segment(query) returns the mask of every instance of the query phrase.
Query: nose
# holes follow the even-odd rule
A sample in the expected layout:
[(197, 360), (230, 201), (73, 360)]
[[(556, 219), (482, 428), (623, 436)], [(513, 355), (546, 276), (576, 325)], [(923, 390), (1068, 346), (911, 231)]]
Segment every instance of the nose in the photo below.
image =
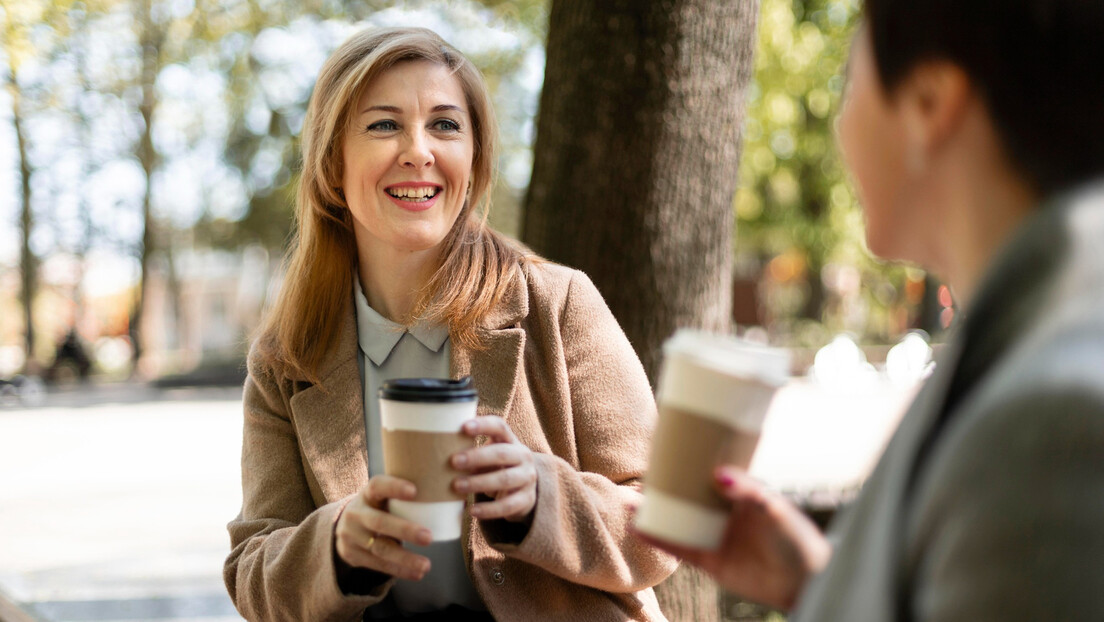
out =
[(435, 159), (429, 144), (429, 138), (424, 130), (419, 128), (409, 132), (401, 153), (400, 154), (400, 162), (401, 166), (417, 169), (426, 168), (433, 165)]

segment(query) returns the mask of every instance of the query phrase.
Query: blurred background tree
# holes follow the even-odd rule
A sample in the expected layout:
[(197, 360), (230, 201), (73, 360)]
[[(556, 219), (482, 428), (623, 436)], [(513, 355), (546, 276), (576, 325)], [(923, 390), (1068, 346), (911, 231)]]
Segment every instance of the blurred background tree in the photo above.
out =
[(518, 202), (528, 181), (532, 128), (542, 69), (546, 4), (540, 1), (432, 2), (307, 2), (235, 0), (5, 0), (0, 6), (0, 80), (7, 86), (0, 95), (0, 217), (13, 226), (0, 229), (0, 375), (49, 366), (63, 337), (74, 331), (114, 363), (101, 365), (125, 376), (141, 358), (143, 376), (157, 376), (219, 359), (238, 360), (268, 293), (278, 285), (278, 261), (289, 238), (299, 127), (321, 61), (353, 30), (372, 25), (428, 25), (465, 50), (488, 76), (503, 125), (502, 179), (494, 194), (506, 209), (492, 213), (492, 223), (516, 235)]
[(773, 341), (795, 346), (817, 347), (825, 344), (834, 334), (845, 330), (870, 343), (890, 343), (910, 328), (939, 329), (939, 305), (934, 304), (938, 286), (919, 269), (879, 262), (864, 247), (862, 214), (836, 148), (834, 124), (844, 86), (844, 66), (860, 9), (858, 0), (762, 0), (755, 76), (748, 92), (748, 118), (744, 133), (745, 156), (741, 162), (739, 188), (733, 201), (737, 217), (736, 256), (736, 320), (741, 323), (766, 326)]
[[(369, 25), (421, 24), (433, 28), (470, 55), (488, 77), (501, 121), (503, 147), (491, 223), (508, 234), (520, 236), (525, 215), (521, 206), (529, 188), (538, 103), (544, 72), (550, 0), (376, 1), (346, 3), (329, 0), (0, 0), (0, 65), (0, 218), (11, 225), (0, 229), (0, 375), (34, 362), (48, 365), (63, 334), (74, 328), (91, 346), (98, 342), (118, 373), (130, 368), (121, 352), (138, 353), (132, 333), (140, 329), (148, 341), (146, 374), (155, 375), (240, 357), (263, 302), (279, 284), (278, 260), (289, 238), (299, 129), (314, 77), (325, 56), (355, 29)], [(891, 343), (907, 328), (939, 329), (953, 316), (948, 294), (916, 268), (883, 265), (869, 258), (862, 243), (862, 217), (834, 147), (833, 122), (843, 87), (842, 68), (858, 12), (857, 0), (762, 0), (739, 169), (720, 173), (724, 193), (738, 176), (733, 204), (732, 287), (713, 288), (718, 310), (731, 307), (738, 331), (761, 330), (777, 343), (814, 347), (847, 330), (870, 343)], [(621, 222), (593, 220), (595, 240), (636, 235)], [(681, 320), (636, 318), (668, 330)], [(592, 251), (615, 250), (615, 245), (599, 244)]]

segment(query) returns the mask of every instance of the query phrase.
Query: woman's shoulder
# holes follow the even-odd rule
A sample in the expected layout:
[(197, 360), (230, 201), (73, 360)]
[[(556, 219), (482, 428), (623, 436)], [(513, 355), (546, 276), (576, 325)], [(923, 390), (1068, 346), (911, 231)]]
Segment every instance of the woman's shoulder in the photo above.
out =
[(528, 297), (529, 315), (550, 318), (553, 323), (563, 326), (569, 325), (588, 330), (598, 330), (606, 328), (615, 321), (602, 295), (587, 274), (583, 271), (547, 261), (526, 264), (523, 269)]
[(269, 327), (260, 330), (255, 334), (249, 348), (246, 360), (247, 373), (255, 379), (263, 378), (272, 381), (278, 381), (290, 375), (283, 346), (276, 331)]
[(534, 261), (530, 260), (522, 263), (521, 277), (529, 297), (529, 306), (543, 312), (562, 314), (565, 307), (582, 307), (606, 306), (602, 295), (586, 273), (571, 267), (545, 260)]
[(535, 297), (541, 300), (565, 302), (570, 298), (575, 298), (582, 296), (589, 298), (596, 296), (601, 300), (600, 294), (587, 274), (582, 271), (543, 259), (531, 260), (523, 262), (523, 273), (531, 298)]

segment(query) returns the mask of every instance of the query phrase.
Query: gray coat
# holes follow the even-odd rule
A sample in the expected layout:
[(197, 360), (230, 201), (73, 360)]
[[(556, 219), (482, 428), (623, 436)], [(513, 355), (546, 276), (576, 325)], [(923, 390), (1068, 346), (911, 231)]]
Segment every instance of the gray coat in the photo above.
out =
[(1104, 186), (1098, 185), (1050, 202), (1029, 218), (989, 271), (966, 320), (903, 421), (856, 502), (836, 522), (830, 534), (835, 550), (830, 566), (807, 587), (792, 621), (884, 622), (888, 621), (1104, 621)]

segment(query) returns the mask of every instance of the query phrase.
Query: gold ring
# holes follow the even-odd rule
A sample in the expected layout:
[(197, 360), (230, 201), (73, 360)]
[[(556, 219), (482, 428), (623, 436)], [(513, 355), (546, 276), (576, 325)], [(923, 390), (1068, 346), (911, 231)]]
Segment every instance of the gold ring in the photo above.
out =
[(376, 540), (377, 535), (373, 534), (369, 538), (364, 548), (367, 549), (371, 549), (372, 546)]

